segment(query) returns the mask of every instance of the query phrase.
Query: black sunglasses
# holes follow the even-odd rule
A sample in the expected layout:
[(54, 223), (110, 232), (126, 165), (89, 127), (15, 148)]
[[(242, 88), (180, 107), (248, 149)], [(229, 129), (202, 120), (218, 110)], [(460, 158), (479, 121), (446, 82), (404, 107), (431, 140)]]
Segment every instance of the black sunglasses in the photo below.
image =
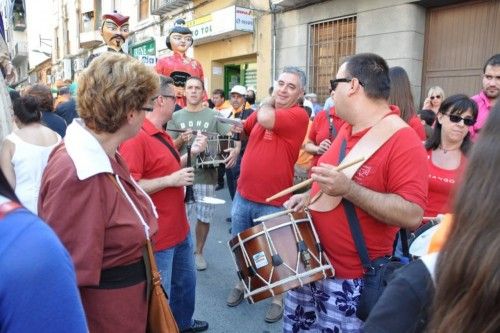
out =
[(476, 122), (477, 121), (471, 118), (462, 118), (461, 116), (450, 114), (446, 115), (449, 117), (450, 121), (454, 123), (458, 123), (462, 121), (463, 119), (464, 124), (469, 127), (474, 125)]
[(431, 96), (430, 99), (433, 100), (436, 98), (436, 99), (440, 99), (442, 97), (439, 95), (435, 95), (437, 96)]
[(176, 96), (172, 95), (165, 95), (162, 94), (158, 95), (152, 98), (151, 101), (153, 101), (153, 102), (161, 96), (165, 98), (170, 98), (174, 100), (176, 100)]
[[(352, 81), (354, 79), (352, 78), (338, 78), (340, 79), (336, 79), (330, 80), (331, 88), (332, 91), (335, 91), (338, 85), (338, 83), (347, 83)], [(359, 79), (358, 81), (361, 86), (365, 86), (364, 85)]]

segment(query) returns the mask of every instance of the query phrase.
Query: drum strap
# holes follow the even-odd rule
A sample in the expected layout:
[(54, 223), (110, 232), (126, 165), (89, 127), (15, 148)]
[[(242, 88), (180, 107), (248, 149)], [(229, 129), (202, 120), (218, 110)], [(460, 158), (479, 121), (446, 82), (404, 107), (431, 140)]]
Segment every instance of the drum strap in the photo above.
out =
[(329, 138), (332, 143), (337, 136), (338, 132), (334, 125), (333, 121), (333, 117), (328, 110), (325, 110), (327, 119), (328, 119), (329, 125)]
[(164, 144), (170, 151), (175, 158), (180, 164), (180, 157), (178, 153), (175, 149), (175, 148), (171, 146), (169, 142), (160, 134), (162, 133), (157, 133), (153, 135), (153, 136)]

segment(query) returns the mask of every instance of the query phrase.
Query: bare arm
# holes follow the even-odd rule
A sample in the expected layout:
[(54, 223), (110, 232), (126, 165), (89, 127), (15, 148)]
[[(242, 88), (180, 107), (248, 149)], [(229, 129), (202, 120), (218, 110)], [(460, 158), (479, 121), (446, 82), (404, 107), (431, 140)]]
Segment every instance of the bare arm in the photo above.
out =
[(137, 182), (145, 192), (149, 194), (152, 194), (168, 187), (179, 187), (181, 186), (192, 185), (194, 180), (194, 169), (191, 167), (181, 169), (169, 175), (161, 177), (150, 179), (141, 179)]
[(262, 102), (261, 106), (257, 112), (257, 120), (260, 125), (265, 128), (270, 130), (274, 128), (275, 121), (276, 117), (276, 112), (274, 104), (274, 98), (270, 97)]
[(408, 201), (396, 194), (388, 193), (382, 193), (371, 190), (360, 185), (348, 178), (341, 172), (335, 171), (333, 166), (325, 164), (321, 164), (321, 166), (312, 168), (313, 173), (312, 178), (319, 183), (322, 191), (327, 194), (335, 196), (341, 196), (349, 200), (356, 206), (363, 210), (376, 219), (390, 225), (413, 229), (418, 227), (422, 220), (423, 214), (423, 209), (418, 205)]
[(8, 182), (14, 190), (16, 186), (16, 180), (15, 171), (11, 161), (15, 150), (15, 145), (8, 140), (4, 140), (2, 146), (0, 153), (0, 167), (4, 174)]

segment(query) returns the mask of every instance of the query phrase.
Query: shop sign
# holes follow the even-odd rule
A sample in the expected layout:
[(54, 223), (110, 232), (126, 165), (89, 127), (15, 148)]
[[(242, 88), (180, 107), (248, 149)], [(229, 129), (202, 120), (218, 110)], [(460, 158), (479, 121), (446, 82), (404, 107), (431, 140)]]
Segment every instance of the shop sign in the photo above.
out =
[(130, 52), (133, 57), (138, 58), (141, 56), (147, 55), (151, 55), (155, 56), (156, 54), (156, 44), (154, 39), (150, 39), (150, 40), (134, 45), (130, 46), (131, 52)]
[(138, 59), (144, 64), (148, 66), (155, 66), (157, 61), (157, 60), (156, 56), (148, 55), (141, 55), (136, 58)]
[(218, 39), (225, 38), (241, 34), (247, 32), (253, 32), (254, 28), (254, 19), (253, 12), (251, 9), (235, 6), (230, 6), (207, 15), (187, 22), (186, 26), (192, 30), (193, 34), (193, 39), (196, 41), (202, 41), (206, 39)]

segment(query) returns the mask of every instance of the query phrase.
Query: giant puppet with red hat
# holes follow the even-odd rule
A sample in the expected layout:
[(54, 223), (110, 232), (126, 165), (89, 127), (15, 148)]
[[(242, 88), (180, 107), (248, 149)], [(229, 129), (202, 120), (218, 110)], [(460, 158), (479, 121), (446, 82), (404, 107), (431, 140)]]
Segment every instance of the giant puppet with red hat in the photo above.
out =
[(182, 107), (186, 107), (186, 101), (184, 93), (184, 88), (187, 78), (193, 76), (204, 80), (203, 70), (201, 64), (196, 60), (187, 56), (186, 53), (193, 43), (192, 32), (189, 28), (185, 26), (185, 21), (182, 19), (178, 19), (175, 23), (166, 39), (166, 44), (169, 49), (173, 51), (173, 54), (159, 59), (156, 66), (156, 70), (159, 74), (171, 77), (174, 81), (175, 89), (176, 87), (177, 104)]
[[(129, 16), (125, 16), (121, 14), (116, 11), (112, 13), (104, 14), (102, 17), (102, 23), (100, 31), (104, 41), (107, 46), (107, 52), (117, 52), (124, 53), (122, 48), (126, 41), (129, 35)], [(100, 54), (91, 54), (87, 59), (85, 66), (86, 68), (93, 59)]]

